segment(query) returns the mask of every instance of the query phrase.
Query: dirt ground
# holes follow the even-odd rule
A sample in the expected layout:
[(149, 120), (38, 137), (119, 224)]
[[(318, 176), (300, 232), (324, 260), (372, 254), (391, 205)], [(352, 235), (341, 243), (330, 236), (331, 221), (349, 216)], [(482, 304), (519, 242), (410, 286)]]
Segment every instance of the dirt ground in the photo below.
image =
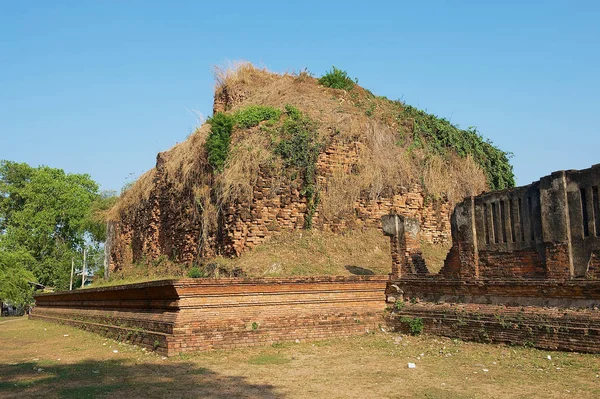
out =
[[(23, 318), (2, 318), (0, 322), (0, 398), (44, 397), (49, 398), (145, 398), (152, 397), (195, 398), (488, 398), (600, 398), (600, 356), (594, 355), (542, 351), (529, 348), (479, 344), (429, 336), (414, 337), (382, 332), (344, 339), (283, 344), (238, 350), (222, 350), (169, 358), (69, 327)], [(408, 362), (417, 364), (415, 369), (407, 368)]]

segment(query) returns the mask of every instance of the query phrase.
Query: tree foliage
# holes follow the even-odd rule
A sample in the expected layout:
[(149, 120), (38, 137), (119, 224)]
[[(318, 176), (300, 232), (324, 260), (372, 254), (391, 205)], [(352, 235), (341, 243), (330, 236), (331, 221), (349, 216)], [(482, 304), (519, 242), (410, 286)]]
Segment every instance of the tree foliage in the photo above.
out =
[[(97, 184), (87, 174), (67, 174), (63, 170), (42, 166), (35, 168), (23, 163), (0, 161), (0, 250), (3, 254), (3, 266), (9, 275), (13, 274), (10, 270), (17, 270), (21, 268), (33, 274), (14, 273), (14, 278), (20, 281), (25, 277), (36, 280), (42, 284), (60, 288), (68, 288), (72, 257), (79, 258), (84, 247), (93, 252), (105, 238), (105, 227), (100, 215), (113, 201), (110, 196), (99, 195)], [(18, 282), (12, 281), (10, 287), (20, 286)], [(13, 292), (13, 290), (4, 290), (2, 296), (6, 292)]]
[(0, 251), (0, 301), (9, 301), (15, 304), (30, 304), (32, 301), (32, 287), (29, 282), (35, 280), (34, 274), (27, 269), (28, 265), (32, 264), (34, 260), (26, 251), (8, 252), (4, 251)]

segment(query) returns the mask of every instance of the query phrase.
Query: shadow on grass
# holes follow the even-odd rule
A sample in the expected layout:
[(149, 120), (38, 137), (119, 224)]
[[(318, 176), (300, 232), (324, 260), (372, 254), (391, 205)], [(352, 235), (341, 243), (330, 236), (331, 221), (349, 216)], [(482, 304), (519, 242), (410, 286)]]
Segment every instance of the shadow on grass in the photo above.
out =
[(189, 363), (172, 363), (168, 361), (162, 363), (137, 363), (127, 360), (119, 360), (97, 361), (89, 360), (73, 364), (60, 364), (56, 362), (29, 362), (12, 365), (0, 364), (0, 397), (5, 398), (47, 397), (74, 398), (139, 398), (166, 397), (189, 398), (246, 398), (251, 397), (278, 398), (284, 395), (275, 393), (273, 385), (248, 383), (244, 377), (222, 375), (208, 369)]
[(358, 266), (350, 265), (346, 265), (345, 268), (348, 271), (352, 274), (357, 275), (364, 275), (362, 276), (369, 275), (375, 275), (375, 274), (372, 270), (368, 269)]

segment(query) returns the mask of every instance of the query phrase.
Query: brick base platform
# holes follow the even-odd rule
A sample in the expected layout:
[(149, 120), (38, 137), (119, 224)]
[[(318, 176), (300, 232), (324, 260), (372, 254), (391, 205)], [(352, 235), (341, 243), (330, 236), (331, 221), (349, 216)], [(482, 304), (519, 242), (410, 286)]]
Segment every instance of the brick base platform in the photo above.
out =
[(384, 293), (387, 278), (382, 276), (374, 277), (331, 277), (240, 279), (182, 279), (37, 295), (35, 308), (29, 318), (68, 324), (120, 340), (141, 345), (169, 356), (185, 352), (216, 348), (234, 348), (286, 341), (319, 339), (364, 333), (383, 324), (383, 312), (385, 308)]

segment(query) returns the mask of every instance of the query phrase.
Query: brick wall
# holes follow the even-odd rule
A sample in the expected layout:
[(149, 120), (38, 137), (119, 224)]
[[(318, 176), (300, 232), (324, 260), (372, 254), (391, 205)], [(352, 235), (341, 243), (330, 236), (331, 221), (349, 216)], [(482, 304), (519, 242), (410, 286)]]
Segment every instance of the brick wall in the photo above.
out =
[(600, 353), (600, 316), (596, 310), (572, 310), (531, 307), (510, 307), (494, 305), (456, 304), (408, 303), (401, 311), (387, 314), (386, 321), (395, 331), (409, 332), (408, 319), (419, 317), (423, 322), (425, 333), (487, 343), (505, 343), (513, 345), (526, 345), (549, 350), (561, 350), (594, 353)]
[(426, 333), (483, 342), (502, 342), (519, 345), (529, 345), (545, 349), (600, 353), (600, 283), (596, 280), (560, 280), (506, 279), (461, 281), (445, 279), (439, 275), (425, 278), (404, 278), (389, 282), (386, 291), (387, 301), (390, 305), (400, 301), (403, 305), (390, 307), (386, 317), (387, 324), (397, 331), (409, 332), (409, 319), (421, 318)]
[[(178, 262), (190, 263), (199, 257), (218, 255), (237, 256), (250, 249), (283, 232), (303, 228), (307, 211), (305, 198), (301, 194), (301, 186), (262, 171), (253, 189), (252, 202), (226, 203), (217, 229), (202, 237), (201, 210), (197, 205), (192, 182), (174, 188), (173, 181), (185, 181), (182, 172), (168, 174), (164, 165), (168, 160), (169, 152), (158, 154), (156, 167), (149, 175), (147, 184), (151, 187), (149, 197), (121, 215), (119, 220), (111, 222), (112, 235), (107, 247), (111, 271), (125, 267), (134, 262), (149, 261), (165, 256)], [(450, 239), (450, 205), (443, 201), (425, 201), (425, 194), (419, 185), (389, 188), (377, 199), (370, 199), (368, 193), (362, 192), (348, 215), (327, 220), (322, 217), (321, 205), (317, 209), (312, 221), (314, 228), (327, 231), (342, 232), (349, 229), (366, 227), (379, 228), (381, 216), (391, 213), (396, 213), (418, 219), (421, 225), (419, 238), (432, 243), (447, 243)], [(349, 168), (357, 162), (359, 143), (333, 145), (322, 152), (318, 157), (317, 178), (320, 185), (324, 186), (335, 168)], [(211, 174), (199, 165), (197, 173)]]
[(587, 169), (555, 172), (529, 185), (512, 189), (488, 193), (467, 199), (455, 207), (451, 220), (453, 248), (442, 273), (446, 277), (469, 279), (474, 278), (513, 278), (518, 277), (560, 279), (585, 278), (595, 275), (594, 264), (596, 251), (600, 250), (600, 164)]
[(363, 333), (378, 327), (383, 321), (385, 279), (381, 277), (356, 277), (339, 277), (238, 279), (183, 279), (40, 295), (36, 295), (36, 306), (30, 317), (72, 325), (118, 339), (142, 345), (167, 355), (214, 348), (232, 348), (286, 341), (339, 337)]

